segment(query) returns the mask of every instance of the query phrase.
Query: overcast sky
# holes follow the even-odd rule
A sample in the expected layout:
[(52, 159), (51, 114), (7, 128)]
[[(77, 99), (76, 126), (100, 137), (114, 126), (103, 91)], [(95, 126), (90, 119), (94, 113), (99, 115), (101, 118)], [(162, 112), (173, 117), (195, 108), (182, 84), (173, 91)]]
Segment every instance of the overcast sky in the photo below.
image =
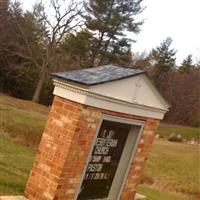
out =
[[(192, 54), (195, 61), (200, 59), (200, 0), (144, 0), (143, 5), (147, 7), (141, 15), (140, 14), (140, 19), (144, 19), (145, 23), (141, 28), (141, 32), (137, 35), (131, 36), (138, 41), (133, 45), (133, 52), (137, 52), (148, 51), (157, 46), (167, 37), (171, 37), (173, 40), (172, 47), (177, 50), (176, 58), (177, 56), (177, 63), (180, 63), (188, 54)], [(24, 4), (25, 8), (30, 8), (35, 0), (21, 0)]]

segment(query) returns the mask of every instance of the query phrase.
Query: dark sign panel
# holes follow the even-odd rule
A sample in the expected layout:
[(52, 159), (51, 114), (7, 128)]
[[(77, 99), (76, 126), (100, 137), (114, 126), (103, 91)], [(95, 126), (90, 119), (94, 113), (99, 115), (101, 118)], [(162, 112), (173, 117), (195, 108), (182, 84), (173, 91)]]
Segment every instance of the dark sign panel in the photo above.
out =
[(116, 171), (123, 151), (129, 131), (130, 131), (130, 125), (109, 121), (104, 120), (99, 131), (87, 168), (81, 187), (79, 195), (77, 199), (80, 200), (96, 199), (108, 197), (109, 193)]

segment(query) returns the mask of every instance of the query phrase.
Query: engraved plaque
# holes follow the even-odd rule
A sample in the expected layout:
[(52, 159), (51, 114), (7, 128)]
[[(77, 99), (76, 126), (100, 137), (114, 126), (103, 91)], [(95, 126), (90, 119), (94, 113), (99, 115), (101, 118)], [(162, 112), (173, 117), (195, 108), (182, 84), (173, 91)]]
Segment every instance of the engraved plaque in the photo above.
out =
[(99, 199), (103, 199), (108, 197), (111, 186), (122, 154), (126, 141), (128, 135), (131, 127), (130, 125), (111, 121), (103, 120), (93, 148), (92, 152), (84, 177), (79, 194), (77, 199), (80, 200)]

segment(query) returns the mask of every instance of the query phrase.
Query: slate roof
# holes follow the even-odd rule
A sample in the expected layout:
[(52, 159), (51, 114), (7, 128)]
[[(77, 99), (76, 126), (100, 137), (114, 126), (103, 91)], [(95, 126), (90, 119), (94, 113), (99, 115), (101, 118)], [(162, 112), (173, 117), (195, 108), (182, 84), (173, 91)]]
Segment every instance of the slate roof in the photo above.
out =
[(144, 71), (138, 69), (126, 68), (118, 66), (112, 65), (107, 65), (103, 66), (92, 68), (78, 70), (68, 71), (66, 72), (52, 73), (53, 76), (58, 78), (77, 83), (85, 85), (95, 85), (113, 81), (122, 79), (145, 73)]

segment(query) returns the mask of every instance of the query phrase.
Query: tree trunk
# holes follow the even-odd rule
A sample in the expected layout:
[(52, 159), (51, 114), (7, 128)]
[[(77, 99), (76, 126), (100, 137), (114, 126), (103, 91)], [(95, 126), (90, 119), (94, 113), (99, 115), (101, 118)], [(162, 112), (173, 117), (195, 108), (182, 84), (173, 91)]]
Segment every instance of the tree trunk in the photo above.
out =
[(38, 103), (40, 99), (40, 95), (42, 90), (43, 84), (44, 84), (47, 72), (47, 67), (48, 66), (44, 65), (43, 64), (40, 75), (35, 91), (33, 96), (32, 101)]

